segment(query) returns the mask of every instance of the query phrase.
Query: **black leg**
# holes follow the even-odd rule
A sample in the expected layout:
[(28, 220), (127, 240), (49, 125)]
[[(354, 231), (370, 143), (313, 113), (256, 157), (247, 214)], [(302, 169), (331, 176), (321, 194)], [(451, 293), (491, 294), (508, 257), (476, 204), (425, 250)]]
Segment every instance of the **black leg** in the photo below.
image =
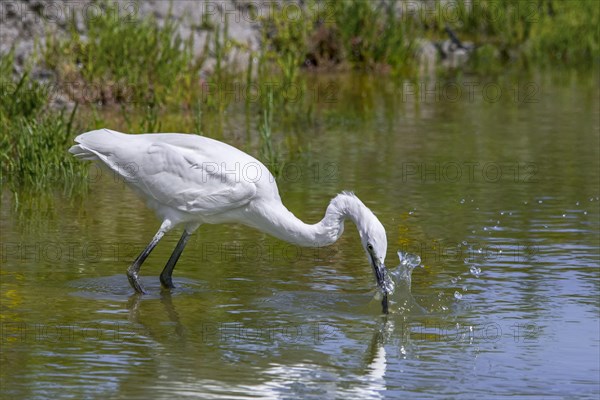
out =
[(174, 288), (172, 280), (172, 274), (176, 264), (187, 243), (188, 240), (192, 233), (188, 233), (186, 229), (184, 229), (183, 233), (172, 254), (169, 259), (160, 276), (160, 281), (163, 287), (169, 289)]
[(127, 270), (127, 274), (130, 284), (134, 289), (137, 293), (144, 294), (146, 293), (138, 280), (138, 276), (141, 266), (145, 260), (164, 235), (165, 231), (164, 231), (162, 225), (161, 228), (156, 234), (152, 240), (148, 245), (129, 267)]

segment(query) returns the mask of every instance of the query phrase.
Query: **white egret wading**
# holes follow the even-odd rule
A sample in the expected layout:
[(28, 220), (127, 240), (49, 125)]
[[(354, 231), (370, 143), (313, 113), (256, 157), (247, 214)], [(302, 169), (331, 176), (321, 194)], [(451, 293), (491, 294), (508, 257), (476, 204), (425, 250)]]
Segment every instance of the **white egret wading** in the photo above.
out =
[(160, 276), (162, 287), (173, 288), (172, 272), (191, 234), (202, 224), (241, 223), (299, 246), (318, 247), (333, 244), (343, 233), (345, 219), (353, 220), (358, 229), (362, 244), (385, 299), (394, 286), (387, 274), (384, 264), (387, 248), (387, 240), (384, 228), (375, 215), (353, 193), (343, 192), (332, 199), (322, 220), (314, 224), (306, 224), (294, 216), (282, 203), (274, 177), (262, 163), (249, 155), (227, 144), (205, 137), (189, 134), (125, 134), (103, 128), (79, 135), (69, 151), (81, 160), (99, 161), (121, 176), (128, 185), (146, 201), (162, 221), (160, 228), (149, 244), (128, 268), (127, 275), (131, 286), (139, 293), (145, 293), (138, 279), (141, 265), (165, 233), (182, 223), (184, 231)]

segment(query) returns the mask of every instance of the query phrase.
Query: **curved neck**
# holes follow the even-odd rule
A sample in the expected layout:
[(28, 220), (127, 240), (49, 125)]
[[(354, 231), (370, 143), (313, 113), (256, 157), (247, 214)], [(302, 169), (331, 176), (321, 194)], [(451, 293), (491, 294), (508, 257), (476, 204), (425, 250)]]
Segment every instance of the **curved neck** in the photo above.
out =
[(251, 225), (260, 230), (287, 242), (306, 247), (319, 247), (329, 245), (337, 241), (344, 231), (344, 222), (348, 217), (356, 224), (361, 236), (365, 228), (361, 225), (365, 218), (360, 218), (363, 214), (371, 212), (353, 193), (343, 192), (332, 199), (322, 220), (315, 224), (306, 224), (299, 219), (285, 207), (282, 203), (278, 202), (276, 204), (270, 203), (259, 214), (260, 218), (255, 220)]

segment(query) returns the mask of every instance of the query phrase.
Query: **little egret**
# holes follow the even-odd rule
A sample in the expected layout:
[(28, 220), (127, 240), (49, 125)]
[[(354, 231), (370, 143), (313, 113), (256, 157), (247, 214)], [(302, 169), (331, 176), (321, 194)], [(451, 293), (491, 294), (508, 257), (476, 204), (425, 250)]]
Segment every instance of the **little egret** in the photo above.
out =
[(384, 265), (387, 249), (387, 240), (384, 227), (373, 213), (351, 192), (342, 192), (332, 199), (322, 220), (314, 224), (306, 224), (293, 215), (282, 203), (274, 177), (262, 163), (249, 155), (227, 144), (206, 137), (189, 134), (126, 134), (106, 129), (85, 132), (74, 139), (76, 143), (69, 151), (79, 159), (101, 162), (121, 177), (140, 196), (162, 221), (160, 228), (148, 245), (127, 269), (128, 280), (137, 293), (146, 293), (137, 278), (142, 264), (165, 233), (181, 223), (185, 230), (159, 277), (163, 288), (173, 288), (172, 272), (191, 234), (202, 224), (241, 223), (272, 235), (280, 239), (300, 246), (319, 247), (333, 244), (343, 233), (345, 219), (351, 219), (358, 229), (362, 245), (373, 268), (377, 282), (387, 304), (387, 294), (393, 290), (393, 282), (388, 276)]

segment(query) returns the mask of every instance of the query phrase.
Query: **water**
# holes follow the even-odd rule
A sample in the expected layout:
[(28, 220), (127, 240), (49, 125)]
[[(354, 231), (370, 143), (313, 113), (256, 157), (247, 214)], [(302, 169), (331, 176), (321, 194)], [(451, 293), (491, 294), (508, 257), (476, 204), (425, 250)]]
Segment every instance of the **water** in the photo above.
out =
[[(329, 199), (340, 190), (351, 189), (376, 213), (388, 231), (388, 264), (396, 282), (388, 317), (382, 316), (372, 272), (351, 222), (339, 243), (324, 249), (299, 249), (242, 226), (204, 226), (192, 237), (174, 273), (175, 291), (161, 293), (158, 276), (181, 232), (168, 233), (140, 271), (149, 296), (134, 297), (123, 272), (159, 227), (155, 218), (123, 184), (105, 173), (97, 173), (87, 196), (53, 195), (54, 199), (19, 215), (13, 211), (9, 194), (2, 194), (1, 341), (1, 393), (3, 398), (398, 398), (563, 397), (599, 398), (599, 267), (599, 98), (597, 78), (587, 74), (545, 73), (480, 82), (505, 91), (499, 100), (478, 93), (453, 100), (448, 96), (423, 98), (378, 79), (319, 78), (316, 84), (335, 84), (335, 101), (318, 104), (311, 122), (290, 127), (290, 132), (308, 152), (285, 171), (279, 184), (284, 202), (303, 220), (318, 221)], [(419, 259), (424, 268), (414, 268), (410, 285), (399, 276), (397, 249)], [(224, 132), (244, 125), (234, 112)], [(519, 87), (535, 88), (531, 98), (520, 96)], [(238, 133), (223, 138), (237, 144)], [(433, 91), (450, 87), (446, 81)], [(477, 78), (465, 77), (459, 85)]]

